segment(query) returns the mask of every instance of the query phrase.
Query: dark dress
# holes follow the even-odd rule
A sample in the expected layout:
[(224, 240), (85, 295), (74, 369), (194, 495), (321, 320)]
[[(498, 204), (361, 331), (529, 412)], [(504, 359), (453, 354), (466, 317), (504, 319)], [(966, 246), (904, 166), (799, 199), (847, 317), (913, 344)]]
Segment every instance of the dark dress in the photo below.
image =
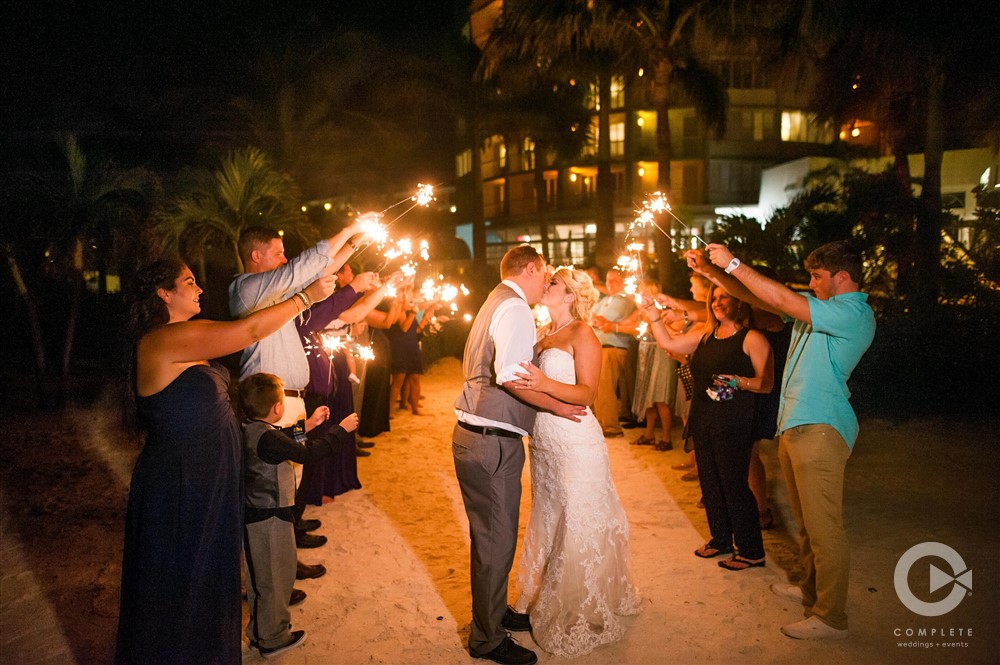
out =
[(792, 322), (786, 322), (782, 329), (777, 331), (760, 330), (771, 346), (773, 355), (774, 377), (772, 389), (768, 394), (757, 394), (752, 437), (753, 441), (775, 438), (777, 419), (779, 408), (784, 369), (789, 348), (792, 326)]
[(738, 389), (731, 400), (715, 402), (705, 392), (714, 382), (712, 377), (715, 373), (751, 377), (756, 375), (751, 361), (742, 348), (749, 329), (743, 328), (727, 339), (716, 339), (712, 333), (699, 344), (690, 361), (694, 390), (689, 419), (689, 429), (693, 438), (700, 483), (711, 536), (710, 546), (727, 551), (735, 544), (741, 556), (750, 559), (762, 558), (764, 553), (756, 502), (747, 482), (753, 440), (752, 435), (756, 402), (755, 393)]
[(242, 501), (241, 432), (228, 398), (229, 372), (217, 364), (191, 366), (159, 393), (138, 400), (139, 413), (148, 430), (147, 440), (134, 468), (129, 495), (124, 544), (120, 612), (115, 659), (117, 663), (241, 663), (241, 555)]
[(363, 437), (373, 437), (390, 430), (390, 385), (391, 349), (388, 339), (382, 330), (369, 328), (374, 359), (367, 362), (364, 381), (364, 387), (358, 432)]
[(387, 331), (391, 352), (391, 370), (393, 374), (403, 373), (408, 374), (423, 374), (423, 367), (417, 321), (416, 317), (408, 330), (404, 332), (398, 324), (393, 324)]
[[(352, 385), (347, 378), (349, 374), (343, 350), (330, 354), (324, 352), (318, 335), (361, 297), (349, 286), (336, 292), (329, 298), (312, 306), (307, 317), (297, 323), (306, 352), (310, 370), (310, 377), (305, 399), (308, 416), (317, 406), (326, 405), (330, 410), (330, 420), (314, 429), (315, 436), (323, 436), (331, 426), (339, 424), (342, 419), (354, 411)], [(341, 446), (333, 456), (303, 465), (303, 477), (299, 490), (298, 504), (322, 505), (323, 495), (331, 498), (362, 486), (358, 477), (354, 431), (348, 434), (349, 445)]]

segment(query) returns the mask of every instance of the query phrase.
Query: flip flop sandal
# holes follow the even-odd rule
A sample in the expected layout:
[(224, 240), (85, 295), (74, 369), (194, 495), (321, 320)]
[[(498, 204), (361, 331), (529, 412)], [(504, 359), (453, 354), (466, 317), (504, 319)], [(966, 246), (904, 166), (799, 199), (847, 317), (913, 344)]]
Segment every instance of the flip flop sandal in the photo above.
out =
[(707, 543), (693, 552), (695, 555), (701, 558), (712, 558), (724, 554), (729, 554), (733, 552), (733, 548), (716, 548)]
[(765, 559), (754, 560), (746, 559), (736, 555), (731, 558), (723, 561), (718, 562), (719, 567), (732, 571), (740, 571), (752, 568), (765, 566)]

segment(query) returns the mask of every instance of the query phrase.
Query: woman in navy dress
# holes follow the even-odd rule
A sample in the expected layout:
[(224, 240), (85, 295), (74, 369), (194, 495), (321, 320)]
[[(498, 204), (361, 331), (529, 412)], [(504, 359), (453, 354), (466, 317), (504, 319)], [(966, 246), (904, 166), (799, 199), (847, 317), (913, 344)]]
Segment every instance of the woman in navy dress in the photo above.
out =
[(160, 260), (140, 272), (130, 314), (132, 341), (125, 420), (147, 437), (132, 475), (125, 529), (120, 612), (115, 659), (117, 663), (240, 663), (242, 614), (240, 584), (242, 509), (241, 433), (228, 399), (228, 371), (208, 360), (234, 353), (280, 328), (305, 308), (304, 301), (320, 301), (332, 292), (334, 277), (322, 278), (295, 296), (236, 322), (189, 320), (200, 312), (199, 289), (190, 270), (180, 260)]

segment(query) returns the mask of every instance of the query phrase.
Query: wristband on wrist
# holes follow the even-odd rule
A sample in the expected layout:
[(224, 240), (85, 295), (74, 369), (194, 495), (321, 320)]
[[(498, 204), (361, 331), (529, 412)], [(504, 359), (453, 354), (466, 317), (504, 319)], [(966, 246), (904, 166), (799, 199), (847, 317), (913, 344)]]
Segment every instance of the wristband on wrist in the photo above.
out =
[(305, 309), (309, 309), (312, 303), (305, 291), (304, 290), (296, 293), (295, 295), (301, 299), (303, 303)]
[(725, 274), (731, 274), (735, 270), (741, 265), (741, 261), (737, 258), (734, 257), (729, 264), (725, 269)]

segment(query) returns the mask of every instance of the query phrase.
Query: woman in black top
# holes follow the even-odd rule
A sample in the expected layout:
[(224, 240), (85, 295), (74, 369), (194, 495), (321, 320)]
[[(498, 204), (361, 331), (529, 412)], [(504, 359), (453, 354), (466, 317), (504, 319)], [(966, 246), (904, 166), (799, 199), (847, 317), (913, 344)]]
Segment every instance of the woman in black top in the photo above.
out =
[(650, 315), (651, 329), (659, 344), (668, 351), (676, 353), (692, 353), (691, 368), (694, 381), (694, 392), (689, 419), (689, 430), (694, 440), (701, 487), (712, 540), (694, 552), (698, 557), (709, 558), (737, 550), (733, 557), (720, 563), (721, 568), (740, 570), (764, 565), (764, 552), (756, 503), (747, 481), (752, 445), (756, 393), (769, 393), (773, 379), (773, 359), (770, 346), (762, 334), (747, 327), (749, 306), (715, 285), (709, 295), (708, 322), (702, 331), (671, 337), (651, 299), (642, 303)]

